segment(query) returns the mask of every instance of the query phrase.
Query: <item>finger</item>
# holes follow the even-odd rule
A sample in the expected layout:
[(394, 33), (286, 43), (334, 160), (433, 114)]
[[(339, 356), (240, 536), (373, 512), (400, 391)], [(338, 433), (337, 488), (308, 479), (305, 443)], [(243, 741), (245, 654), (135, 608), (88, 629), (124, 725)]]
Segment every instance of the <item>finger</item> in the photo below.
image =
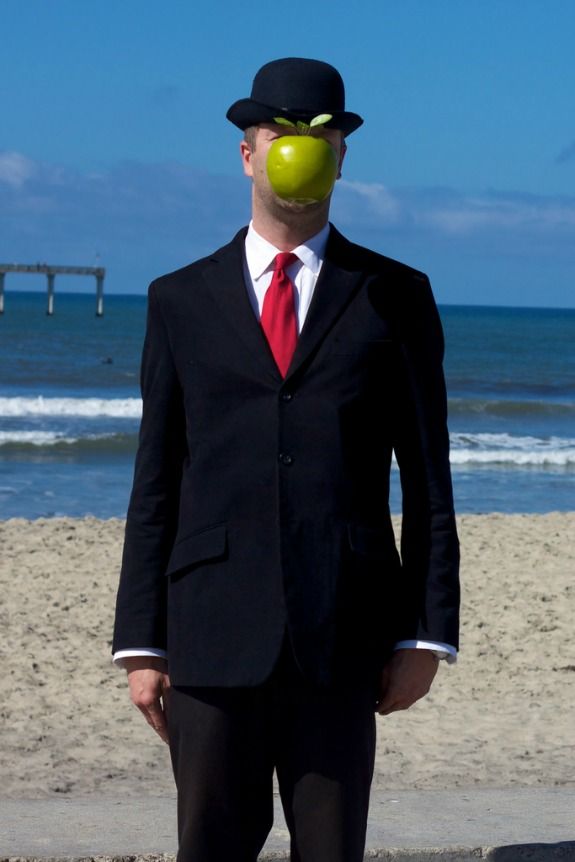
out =
[(380, 680), (378, 689), (377, 694), (377, 703), (379, 704), (385, 700), (390, 699), (389, 682), (389, 677), (386, 673), (382, 673)]
[(380, 708), (389, 709), (396, 703), (402, 700), (402, 691), (401, 687), (391, 682), (384, 687), (381, 687), (378, 701), (378, 707)]
[(394, 704), (391, 705), (386, 707), (379, 707), (377, 711), (379, 715), (384, 716), (386, 716), (396, 711), (398, 707)]
[(377, 705), (377, 709), (378, 713), (384, 715), (394, 711), (396, 707), (396, 698), (388, 696), (380, 700)]
[(153, 703), (146, 706), (140, 705), (139, 708), (150, 725), (162, 739), (165, 743), (169, 742), (167, 724), (164, 712), (161, 707), (159, 701)]
[(169, 739), (167, 725), (165, 719), (151, 718), (146, 715), (146, 719), (155, 732), (156, 732), (165, 743), (169, 743)]
[(170, 706), (170, 687), (169, 685), (162, 691), (162, 706), (164, 718), (167, 726), (169, 710)]
[(377, 710), (380, 715), (387, 715), (396, 710), (396, 702), (393, 700), (387, 700), (387, 699), (379, 703), (377, 707)]
[(378, 709), (378, 713), (383, 716), (388, 715), (396, 711), (405, 710), (409, 708), (409, 704), (402, 701), (395, 701), (388, 705), (381, 705)]

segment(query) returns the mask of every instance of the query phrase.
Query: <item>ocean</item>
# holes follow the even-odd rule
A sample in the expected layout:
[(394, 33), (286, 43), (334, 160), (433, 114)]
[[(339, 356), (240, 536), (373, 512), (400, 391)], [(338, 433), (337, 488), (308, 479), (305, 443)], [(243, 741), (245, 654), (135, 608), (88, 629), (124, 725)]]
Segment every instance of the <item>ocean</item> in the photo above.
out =
[[(138, 386), (139, 366), (147, 303), (144, 296), (106, 296), (104, 317), (96, 318), (94, 295), (62, 293), (55, 296), (55, 315), (47, 317), (45, 294), (7, 290), (5, 312), (0, 318), (0, 518), (92, 515), (104, 518), (125, 515), (130, 491), (141, 407)], [(446, 338), (445, 368), (449, 395), (451, 454), (456, 508), (459, 513), (500, 512), (536, 513), (575, 510), (575, 310), (456, 306), (440, 307)], [(395, 468), (391, 504), (396, 513), (401, 507), (398, 478)]]

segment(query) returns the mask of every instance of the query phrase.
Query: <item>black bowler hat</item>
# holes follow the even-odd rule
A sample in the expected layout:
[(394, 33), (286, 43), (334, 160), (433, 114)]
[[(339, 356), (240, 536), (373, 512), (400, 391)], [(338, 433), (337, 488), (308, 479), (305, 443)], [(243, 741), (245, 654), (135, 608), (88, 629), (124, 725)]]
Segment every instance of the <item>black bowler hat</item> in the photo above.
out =
[(345, 93), (343, 81), (339, 73), (333, 66), (317, 60), (298, 58), (285, 58), (269, 62), (258, 71), (253, 81), (251, 97), (236, 101), (227, 112), (226, 117), (242, 130), (266, 122), (272, 122), (279, 116), (295, 123), (299, 120), (308, 123), (316, 116), (323, 114), (332, 114), (332, 119), (324, 126), (341, 130), (346, 136), (357, 129), (364, 121), (359, 115), (345, 110)]

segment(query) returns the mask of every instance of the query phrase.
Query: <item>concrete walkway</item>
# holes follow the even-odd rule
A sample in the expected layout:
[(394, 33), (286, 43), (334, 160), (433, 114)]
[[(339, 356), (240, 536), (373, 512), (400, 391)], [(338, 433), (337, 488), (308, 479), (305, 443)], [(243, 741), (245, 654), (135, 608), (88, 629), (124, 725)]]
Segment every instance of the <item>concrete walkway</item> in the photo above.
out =
[[(509, 788), (503, 789), (373, 792), (366, 858), (407, 862), (429, 862), (441, 859), (450, 862), (469, 862), (487, 858), (493, 862), (546, 862), (551, 859), (575, 862), (575, 788)], [(175, 797), (118, 798), (94, 796), (82, 798), (52, 798), (40, 800), (0, 800), (0, 862), (23, 860), (89, 859), (110, 862), (169, 860), (176, 853)], [(289, 840), (280, 805), (277, 799), (275, 825), (260, 860), (289, 859)]]

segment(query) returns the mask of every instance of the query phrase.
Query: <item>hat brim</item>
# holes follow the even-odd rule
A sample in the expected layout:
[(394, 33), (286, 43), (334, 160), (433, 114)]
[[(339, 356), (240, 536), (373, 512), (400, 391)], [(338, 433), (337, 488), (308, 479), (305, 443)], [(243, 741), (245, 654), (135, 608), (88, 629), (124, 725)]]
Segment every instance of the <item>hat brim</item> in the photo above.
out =
[(306, 111), (300, 112), (266, 105), (249, 98), (236, 101), (228, 110), (226, 114), (227, 119), (243, 131), (251, 126), (256, 126), (262, 123), (273, 123), (275, 118), (279, 116), (295, 123), (299, 120), (305, 122), (310, 122), (318, 113), (332, 113), (332, 119), (325, 124), (325, 128), (332, 128), (341, 130), (345, 136), (349, 135), (363, 124), (363, 119), (356, 113), (345, 111), (336, 111), (330, 112), (329, 108), (313, 113)]

